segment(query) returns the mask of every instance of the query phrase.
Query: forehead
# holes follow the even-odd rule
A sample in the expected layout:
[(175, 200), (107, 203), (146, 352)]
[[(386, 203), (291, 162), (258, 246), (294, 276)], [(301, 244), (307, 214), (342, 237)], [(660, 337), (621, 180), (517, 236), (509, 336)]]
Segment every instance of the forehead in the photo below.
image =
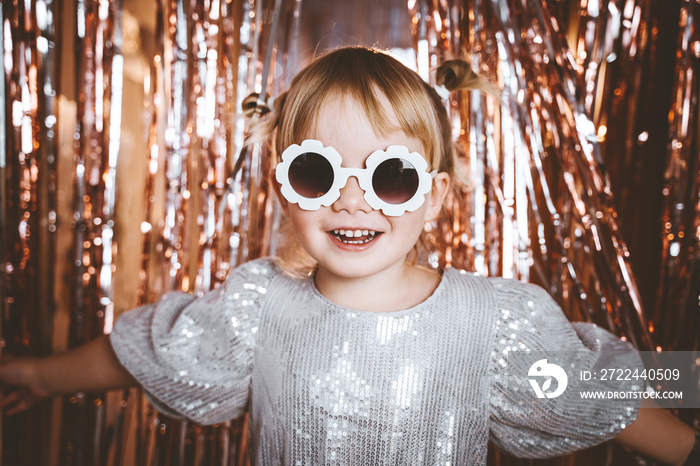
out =
[(350, 129), (373, 132), (377, 136), (381, 136), (401, 130), (397, 117), (387, 98), (381, 93), (375, 96), (376, 108), (366, 108), (362, 101), (347, 93), (343, 94), (336, 93), (327, 96), (319, 106), (316, 117), (309, 129), (312, 133), (327, 132), (332, 130), (346, 132)]
[(305, 139), (317, 139), (327, 146), (331, 146), (339, 152), (344, 159), (351, 156), (355, 156), (364, 158), (376, 150), (382, 150), (391, 145), (400, 145), (408, 147), (410, 151), (425, 154), (422, 143), (416, 138), (405, 133), (401, 128), (397, 118), (386, 97), (378, 96), (381, 107), (382, 126), (378, 124), (357, 99), (347, 95), (331, 96), (325, 100), (318, 111), (316, 119)]

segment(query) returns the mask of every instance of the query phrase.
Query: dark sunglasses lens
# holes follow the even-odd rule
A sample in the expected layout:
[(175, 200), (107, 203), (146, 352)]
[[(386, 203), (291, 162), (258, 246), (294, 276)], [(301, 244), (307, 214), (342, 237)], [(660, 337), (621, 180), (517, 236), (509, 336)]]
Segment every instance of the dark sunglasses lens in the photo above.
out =
[(385, 161), (378, 165), (373, 174), (372, 181), (373, 188), (377, 196), (385, 202), (392, 204), (401, 204), (411, 199), (417, 191), (419, 182), (418, 172), (411, 163), (403, 159), (397, 158), (393, 158)]
[(328, 160), (323, 156), (316, 153), (310, 152), (301, 154), (294, 159), (290, 165), (288, 176), (292, 188), (300, 195), (306, 198), (319, 198), (326, 194), (332, 186), (334, 173), (333, 168)]

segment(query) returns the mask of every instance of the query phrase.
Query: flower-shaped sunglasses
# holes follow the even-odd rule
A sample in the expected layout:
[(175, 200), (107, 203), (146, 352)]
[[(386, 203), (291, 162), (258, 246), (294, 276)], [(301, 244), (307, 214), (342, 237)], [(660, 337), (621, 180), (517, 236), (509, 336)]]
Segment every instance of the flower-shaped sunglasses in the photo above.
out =
[(416, 210), (425, 202), (425, 195), (431, 190), (432, 180), (438, 171), (427, 173), (427, 163), (421, 155), (403, 146), (393, 145), (384, 150), (376, 150), (366, 160), (364, 169), (342, 167), (342, 158), (336, 150), (329, 146), (325, 146), (318, 140), (306, 139), (300, 145), (294, 144), (285, 149), (276, 168), (276, 178), (281, 186), (281, 193), (288, 202), (298, 204), (302, 210), (316, 210), (323, 206), (331, 206), (340, 196), (340, 191), (346, 184), (349, 176), (355, 176), (364, 192), (364, 197), (369, 206), (389, 216), (399, 216), (407, 211), (411, 212)]

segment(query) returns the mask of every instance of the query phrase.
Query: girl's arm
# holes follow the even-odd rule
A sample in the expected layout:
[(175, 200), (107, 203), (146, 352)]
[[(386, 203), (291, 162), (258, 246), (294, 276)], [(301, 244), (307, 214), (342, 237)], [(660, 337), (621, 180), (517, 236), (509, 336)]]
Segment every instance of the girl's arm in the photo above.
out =
[(654, 403), (648, 400), (643, 400), (636, 420), (616, 436), (615, 441), (632, 449), (664, 463), (674, 466), (682, 466), (693, 447), (695, 439), (693, 429), (664, 409), (652, 407)]
[(41, 398), (79, 391), (95, 391), (130, 387), (136, 385), (136, 381), (120, 363), (111, 346), (109, 337), (105, 335), (78, 348), (44, 358), (24, 358), (0, 360), (0, 383), (3, 388), (10, 387), (12, 391), (0, 400), (0, 409), (5, 409), (9, 415), (25, 410)]

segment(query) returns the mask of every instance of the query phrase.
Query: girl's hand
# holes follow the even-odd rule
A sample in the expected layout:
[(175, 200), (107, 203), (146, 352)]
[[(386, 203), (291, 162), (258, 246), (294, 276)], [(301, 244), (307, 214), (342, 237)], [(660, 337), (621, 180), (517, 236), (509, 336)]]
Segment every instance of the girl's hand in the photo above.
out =
[(50, 396), (67, 394), (82, 391), (99, 391), (125, 388), (137, 385), (137, 381), (131, 375), (121, 364), (112, 349), (108, 335), (103, 335), (80, 347), (43, 358), (16, 358), (6, 357), (0, 358), (0, 388), (10, 390), (0, 400), (0, 410), (10, 414), (22, 412), (43, 399)]
[(636, 420), (619, 433), (615, 440), (620, 443), (665, 464), (672, 466), (683, 466), (693, 448), (695, 437), (693, 429), (681, 421), (667, 410), (657, 407), (652, 400), (643, 400)]
[(8, 393), (0, 398), (0, 409), (9, 415), (15, 414), (26, 410), (43, 399), (51, 395), (50, 391), (44, 387), (39, 376), (38, 365), (39, 358), (22, 358), (4, 357), (0, 359), (0, 387), (10, 389), (3, 392)]

